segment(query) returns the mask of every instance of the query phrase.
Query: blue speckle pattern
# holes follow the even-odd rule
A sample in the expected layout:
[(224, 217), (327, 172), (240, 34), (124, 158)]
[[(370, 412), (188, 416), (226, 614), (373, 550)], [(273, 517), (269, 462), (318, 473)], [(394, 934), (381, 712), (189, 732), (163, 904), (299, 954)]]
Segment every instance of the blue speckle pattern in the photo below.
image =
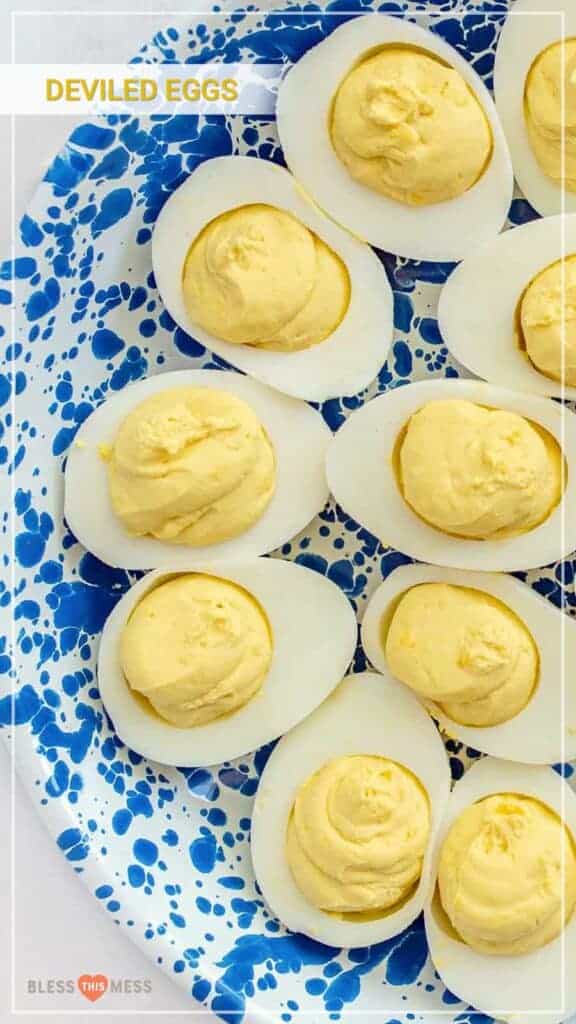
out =
[[(202, 1004), (227, 1021), (241, 1022), (251, 999), (272, 1018), (288, 1022), (307, 1011), (345, 1022), (349, 1009), (379, 1011), (378, 1020), (421, 1019), (425, 1010), (445, 1011), (455, 1022), (487, 1023), (443, 987), (429, 961), (421, 918), (400, 936), (370, 948), (343, 952), (285, 932), (265, 907), (250, 870), (249, 841), (253, 797), (272, 745), (236, 762), (209, 769), (169, 769), (148, 762), (120, 742), (100, 702), (95, 673), (96, 645), (105, 619), (137, 575), (106, 567), (82, 549), (62, 518), (61, 479), (67, 453), (79, 426), (106, 397), (145, 375), (186, 367), (222, 367), (224, 363), (178, 329), (161, 304), (151, 268), (150, 233), (163, 203), (193, 169), (211, 156), (238, 153), (283, 163), (274, 122), (263, 117), (165, 116), (143, 121), (121, 115), (76, 127), (63, 151), (55, 157), (21, 225), (16, 258), (0, 266), (0, 305), (16, 304), (17, 333), (0, 326), (3, 355), (0, 370), (0, 460), (13, 484), (14, 553), (10, 556), (8, 511), (2, 510), (5, 545), (0, 604), (14, 619), (14, 650), (0, 638), (0, 671), (7, 688), (17, 679), (16, 695), (0, 697), (0, 726), (16, 739), (31, 794), (63, 853), (113, 919)], [(416, 3), (337, 0), (322, 10), (312, 3), (265, 14), (252, 10), (197, 17), (188, 27), (168, 28), (138, 53), (137, 61), (294, 61), (356, 12), (378, 10), (399, 15), (420, 10), (424, 22), (455, 46), (491, 86), (495, 42), (508, 7), (507, 0), (487, 2), (444, 0)], [(441, 341), (435, 314), (439, 290), (453, 266), (402, 260), (381, 252), (395, 297), (395, 334), (390, 357), (373, 386), (360, 396), (324, 402), (322, 413), (333, 431), (364, 401), (378, 393), (428, 376), (455, 377), (460, 372)], [(388, 549), (331, 503), (313, 525), (278, 552), (334, 580), (359, 611), (380, 580), (409, 558)], [(520, 575), (539, 592), (575, 615), (574, 562)], [(451, 740), (448, 745), (454, 779), (460, 777), (476, 753)], [(537, 216), (519, 196), (510, 209), (511, 224), (521, 224)], [(575, 777), (572, 764), (555, 766), (566, 779)], [(367, 664), (359, 648), (353, 666), (360, 672)]]

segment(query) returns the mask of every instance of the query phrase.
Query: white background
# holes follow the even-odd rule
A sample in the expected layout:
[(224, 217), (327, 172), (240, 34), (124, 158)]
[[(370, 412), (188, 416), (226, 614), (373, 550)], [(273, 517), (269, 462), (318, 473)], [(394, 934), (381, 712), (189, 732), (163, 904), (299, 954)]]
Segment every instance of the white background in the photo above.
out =
[[(10, 805), (10, 760), (0, 742), (0, 807), (4, 810), (0, 844), (0, 1022), (19, 1021), (24, 1024), (53, 1019), (79, 1024), (98, 1019), (108, 1024), (128, 1024), (132, 1021), (183, 1020), (205, 1024), (215, 1017), (200, 1010), (192, 998), (141, 953), (97, 905), (45, 830), (20, 782), (16, 786), (17, 836), (16, 879), (10, 879), (9, 809)], [(0, 0), (0, 62), (10, 63), (10, 10), (47, 12), (42, 16), (17, 18), (17, 60), (24, 62), (122, 62), (130, 58), (157, 30), (178, 22), (174, 17), (146, 12), (181, 11), (186, 21), (186, 12), (209, 7), (209, 3), (196, 0), (91, 0)], [(45, 170), (76, 122), (65, 116), (19, 118), (16, 131), (15, 174), (16, 222), (20, 217)], [(99, 972), (116, 977), (152, 979), (153, 992), (148, 996), (105, 996), (93, 1006), (81, 996), (26, 997), (27, 978), (75, 978), (82, 974)], [(2, 172), (0, 192), (0, 261), (11, 254), (10, 126), (8, 118), (0, 118), (0, 153)], [(12, 880), (16, 887), (16, 988), (18, 1017), (10, 1012), (10, 892)], [(73, 14), (60, 18), (50, 13), (59, 8), (75, 12), (98, 11), (98, 17)], [(54, 1018), (37, 1015), (35, 1007), (57, 1011)], [(135, 11), (135, 16), (107, 16), (105, 11)], [(129, 1010), (131, 1014), (103, 1013), (113, 1007)], [(141, 1010), (158, 1010), (158, 1015), (140, 1014)], [(196, 1011), (182, 1017), (181, 1010)]]

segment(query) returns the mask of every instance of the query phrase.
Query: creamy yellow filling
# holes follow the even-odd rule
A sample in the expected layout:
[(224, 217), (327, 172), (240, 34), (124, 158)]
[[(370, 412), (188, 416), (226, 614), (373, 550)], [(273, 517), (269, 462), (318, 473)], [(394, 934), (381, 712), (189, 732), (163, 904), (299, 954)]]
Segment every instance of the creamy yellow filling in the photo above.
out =
[(450, 718), (468, 726), (493, 726), (511, 719), (527, 705), (537, 683), (539, 664), (538, 650), (531, 634), (523, 622), (508, 607), (488, 593), (469, 588), (439, 583), (417, 585), (402, 595), (391, 620), (385, 641), (386, 660), (392, 673), (423, 697), (437, 703)]
[(345, 264), (327, 245), (287, 211), (262, 204), (256, 204), (238, 208), (221, 215), (207, 225), (190, 247), (183, 271), (183, 291), (185, 304), (190, 317), (212, 335), (230, 342), (283, 351), (295, 351), (319, 344), (331, 335), (343, 319), (350, 301), (350, 278)]
[[(524, 109), (526, 127), (533, 152), (543, 173), (558, 184), (562, 184), (562, 148), (564, 152), (566, 189), (576, 192), (576, 39), (567, 39), (563, 56), (563, 42), (559, 41), (546, 49), (535, 60), (528, 74), (525, 86)], [(564, 131), (564, 148), (561, 138)]]
[(543, 270), (530, 282), (521, 299), (518, 312), (521, 345), (536, 369), (551, 379), (558, 381), (564, 380), (567, 385), (576, 386), (576, 255), (571, 255), (564, 261), (557, 261)]
[(529, 953), (546, 945), (560, 934), (576, 908), (576, 856), (573, 838), (558, 816), (548, 807), (529, 797), (516, 794), (501, 794), (488, 797), (466, 809), (453, 824), (442, 846), (438, 877), (441, 904), (451, 924), (462, 941), (481, 954), (514, 955)]
[(240, 587), (228, 581), (202, 574), (187, 574), (172, 578), (149, 591), (135, 607), (121, 635), (120, 656), (123, 673), (131, 689), (146, 699), (158, 715), (175, 726), (185, 728), (201, 725), (239, 709), (258, 693), (266, 677), (272, 657), (272, 636), (265, 613), (255, 599)]
[(391, 46), (369, 56), (352, 69), (341, 83), (333, 102), (330, 132), (335, 152), (352, 177), (369, 188), (390, 198), (409, 205), (423, 205), (441, 202), (460, 196), (476, 184), (490, 161), (493, 145), (490, 125), (477, 98), (459, 73), (429, 53), (405, 47)]
[(275, 489), (276, 471), (274, 450), (260, 421), (247, 404), (233, 394), (208, 388), (186, 387), (158, 392), (142, 402), (123, 420), (112, 445), (106, 452), (109, 489), (113, 510), (128, 533), (135, 536), (149, 535), (167, 542), (195, 546), (218, 543), (243, 533), (257, 521), (268, 506)]
[(398, 480), (403, 497), (417, 515), (430, 525), (448, 534), (473, 539), (500, 539), (529, 531), (547, 519), (561, 499), (564, 485), (564, 460), (556, 440), (546, 431), (514, 412), (487, 408), (468, 401), (447, 399), (429, 402), (413, 414), (398, 442), (395, 455)]
[(406, 768), (383, 757), (358, 755), (338, 758), (327, 763), (299, 788), (288, 824), (286, 854), (295, 883), (309, 902), (323, 911), (340, 915), (358, 914), (371, 915), (389, 912), (409, 897), (419, 880), (430, 827), (430, 811), (427, 795), (419, 782)]

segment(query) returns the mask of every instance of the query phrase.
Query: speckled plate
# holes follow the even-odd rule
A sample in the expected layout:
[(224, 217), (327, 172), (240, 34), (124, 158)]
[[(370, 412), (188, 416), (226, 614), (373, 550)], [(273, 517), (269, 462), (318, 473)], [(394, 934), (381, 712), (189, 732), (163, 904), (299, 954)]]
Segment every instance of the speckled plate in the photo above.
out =
[[(202, 1003), (227, 1020), (289, 1021), (303, 1011), (337, 1020), (372, 1012), (380, 1022), (433, 1009), (465, 1022), (471, 1011), (445, 990), (429, 962), (421, 919), (399, 937), (367, 949), (343, 952), (286, 933), (265, 908), (253, 881), (248, 847), (252, 801), (269, 749), (214, 770), (168, 769), (145, 761), (121, 744), (103, 710), (95, 680), (95, 662), (101, 625), (132, 580), (126, 572), (107, 568), (82, 549), (62, 520), (62, 468), (77, 428), (106, 395), (143, 376), (184, 367), (224, 366), (176, 326), (162, 309), (151, 269), (150, 230), (166, 198), (198, 163), (217, 154), (241, 153), (283, 162), (274, 123), (264, 118), (220, 118), (173, 117), (151, 122), (114, 118), (77, 128), (50, 167), (21, 225), (16, 262), (0, 268), (0, 303), (16, 302), (16, 338), (5, 329), (0, 387), (0, 459), (14, 481), (14, 575), (0, 584), (0, 605), (14, 612), (15, 651), (2, 641), (0, 665), (7, 687), (17, 679), (13, 733), (19, 767), (39, 812), (66, 857), (110, 915), (158, 963)], [(140, 59), (175, 59), (292, 61), (353, 14), (378, 5), (349, 0), (318, 11), (314, 4), (263, 13), (197, 16), (186, 30), (169, 28), (140, 52)], [(352, 399), (327, 401), (321, 410), (333, 430), (365, 399), (412, 379), (460, 374), (441, 342), (435, 317), (439, 289), (452, 267), (399, 260), (381, 253), (395, 293), (395, 338), (389, 361), (370, 391)], [(336, 580), (361, 614), (371, 590), (406, 557), (385, 548), (331, 504), (306, 532), (280, 553)], [(495, 40), (508, 7), (504, 0), (483, 4), (467, 0), (465, 18), (453, 17), (453, 1), (410, 5), (430, 16), (433, 27), (468, 57), (490, 86)], [(557, 605), (563, 600), (574, 613), (573, 562), (528, 574), (528, 582)], [(458, 778), (474, 753), (449, 742), (453, 773)], [(535, 215), (519, 197), (509, 214), (514, 225)], [(12, 702), (9, 696), (0, 701), (3, 726), (10, 726)], [(15, 398), (15, 444), (10, 450), (11, 396)], [(406, 3), (383, 3), (386, 12), (406, 14)], [(359, 650), (355, 667), (365, 669), (365, 658)]]

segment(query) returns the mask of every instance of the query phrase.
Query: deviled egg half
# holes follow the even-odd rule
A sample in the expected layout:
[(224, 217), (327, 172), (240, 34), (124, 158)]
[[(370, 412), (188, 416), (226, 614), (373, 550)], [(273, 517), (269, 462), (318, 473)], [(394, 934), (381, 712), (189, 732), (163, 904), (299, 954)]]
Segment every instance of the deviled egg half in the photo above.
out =
[(450, 784), (447, 756), (437, 730), (423, 708), (407, 690), (388, 676), (366, 673), (348, 677), (314, 713), (282, 739), (270, 758), (260, 780), (253, 813), (251, 849), (256, 879), (266, 901), (285, 927), (332, 946), (367, 946), (398, 934), (415, 919), (422, 909), (430, 887), (430, 851), (447, 802)]
[(494, 79), (496, 104), (510, 149), (516, 180), (530, 204), (543, 216), (576, 211), (576, 8), (571, 0), (516, 0), (507, 17), (500, 36), (496, 53)]
[[(318, 706), (339, 683), (353, 656), (357, 633), (355, 615), (347, 599), (332, 582), (299, 565), (275, 559), (254, 559), (212, 564), (195, 563), (189, 558), (188, 565), (178, 571), (156, 571), (145, 576), (126, 593), (106, 621), (99, 650), (98, 679), (101, 698), (120, 738), (132, 749), (162, 764), (207, 766), (241, 756), (286, 732)], [(321, 619), (325, 627), (319, 632), (316, 624)]]
[(280, 87), (277, 110), (279, 136), (289, 168), (314, 199), (334, 220), (370, 243), (404, 257), (438, 261), (462, 259), (475, 245), (498, 234), (506, 219), (513, 190), (512, 168), (504, 135), (490, 95), (471, 65), (437, 35), (406, 20), (380, 14), (352, 18), (302, 57), (290, 71)]
[(441, 333), (453, 356), (466, 368), (482, 378), (514, 389), (576, 400), (576, 213), (565, 217), (547, 217), (507, 231), (475, 251), (453, 272), (440, 295), (438, 317)]
[(152, 254), (155, 277), (165, 307), (179, 326), (228, 362), (272, 387), (296, 397), (316, 401), (356, 393), (370, 384), (386, 360), (393, 330), (393, 298), (384, 267), (369, 247), (325, 217), (285, 169), (267, 161), (237, 156), (207, 160), (176, 190), (164, 206), (153, 231)]
[(440, 724), (445, 733), (476, 750), (516, 762), (551, 764), (576, 758), (576, 690), (572, 684), (576, 667), (576, 622), (526, 585), (503, 574), (474, 573), (412, 564), (395, 569), (371, 596), (362, 621), (362, 643), (369, 660), (380, 671), (387, 671), (411, 689)]
[(476, 763), (455, 786), (434, 844), (433, 875), (438, 885), (425, 910), (425, 925), (431, 957), (445, 985), (465, 1002), (497, 1019), (520, 1022), (532, 1013), (550, 1024), (570, 1018), (576, 1009), (576, 976), (573, 969), (576, 957), (576, 795), (569, 785), (550, 768), (516, 764), (488, 758)]
[(576, 415), (549, 399), (509, 391), (483, 382), (451, 379), (427, 381), (403, 386), (370, 401), (350, 416), (329, 445), (326, 464), (329, 487), (344, 511), (386, 544), (422, 561), (454, 568), (488, 571), (513, 571), (543, 566), (564, 557), (576, 549)]
[(330, 433), (320, 414), (308, 406), (241, 375), (227, 371), (197, 370), (162, 374), (131, 385), (102, 404), (81, 426), (69, 455), (65, 473), (65, 517), (71, 530), (84, 546), (108, 565), (139, 569), (186, 566), (193, 548), (194, 557), (210, 560), (254, 556), (270, 552), (302, 530), (324, 506), (329, 495), (323, 466)]

